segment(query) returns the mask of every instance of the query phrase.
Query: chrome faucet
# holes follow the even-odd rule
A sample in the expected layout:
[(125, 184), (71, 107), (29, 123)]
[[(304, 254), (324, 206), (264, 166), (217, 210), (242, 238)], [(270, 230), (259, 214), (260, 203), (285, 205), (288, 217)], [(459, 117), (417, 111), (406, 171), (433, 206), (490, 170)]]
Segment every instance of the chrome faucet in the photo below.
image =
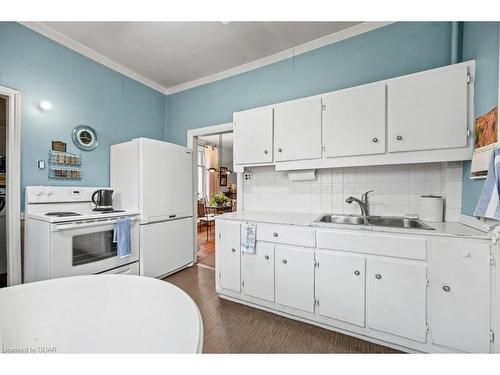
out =
[(361, 216), (365, 217), (369, 216), (368, 201), (368, 194), (374, 190), (370, 190), (362, 194), (361, 199), (356, 198), (351, 196), (346, 199), (345, 201), (350, 204), (354, 202), (358, 203), (359, 206), (361, 211)]

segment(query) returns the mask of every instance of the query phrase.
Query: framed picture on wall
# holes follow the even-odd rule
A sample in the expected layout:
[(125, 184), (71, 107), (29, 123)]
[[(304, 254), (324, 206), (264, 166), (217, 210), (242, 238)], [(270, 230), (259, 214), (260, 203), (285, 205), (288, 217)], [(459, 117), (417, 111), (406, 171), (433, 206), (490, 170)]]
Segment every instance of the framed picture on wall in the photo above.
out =
[(227, 186), (227, 168), (223, 167), (220, 168), (219, 177), (219, 185), (222, 186)]

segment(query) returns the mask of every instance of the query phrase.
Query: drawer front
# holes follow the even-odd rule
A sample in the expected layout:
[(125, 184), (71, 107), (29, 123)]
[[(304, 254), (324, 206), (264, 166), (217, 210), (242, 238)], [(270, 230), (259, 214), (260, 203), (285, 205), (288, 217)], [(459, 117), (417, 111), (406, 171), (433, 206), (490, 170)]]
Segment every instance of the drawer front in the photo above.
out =
[(315, 233), (312, 228), (298, 227), (282, 225), (266, 224), (257, 224), (257, 228), (256, 233), (258, 241), (264, 241), (276, 243), (290, 244), (298, 246), (311, 247), (315, 247)]
[(395, 235), (389, 235), (366, 233), (351, 231), (317, 230), (317, 236), (318, 248), (362, 253), (403, 258), (421, 260), (427, 260), (427, 242), (426, 238)]

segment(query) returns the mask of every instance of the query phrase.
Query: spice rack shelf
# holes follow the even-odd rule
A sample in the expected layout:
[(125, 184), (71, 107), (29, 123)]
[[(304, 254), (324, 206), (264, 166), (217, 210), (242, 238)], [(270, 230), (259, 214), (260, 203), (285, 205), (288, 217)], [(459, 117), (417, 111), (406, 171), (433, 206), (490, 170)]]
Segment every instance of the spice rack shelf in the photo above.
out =
[(82, 162), (80, 154), (74, 154), (66, 152), (49, 150), (49, 178), (56, 179), (74, 180), (78, 180), (82, 178), (81, 167)]

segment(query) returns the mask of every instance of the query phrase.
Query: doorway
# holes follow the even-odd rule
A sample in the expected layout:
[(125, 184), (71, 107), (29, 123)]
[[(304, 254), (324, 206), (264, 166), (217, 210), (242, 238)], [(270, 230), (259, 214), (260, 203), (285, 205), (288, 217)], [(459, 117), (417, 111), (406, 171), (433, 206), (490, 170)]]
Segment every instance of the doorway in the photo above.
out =
[(21, 233), (20, 196), (21, 192), (20, 157), (21, 123), (20, 119), (21, 107), (21, 94), (16, 90), (0, 85), (0, 226), (0, 286), (8, 286), (21, 284), (22, 280), (21, 253)]
[(7, 136), (6, 132), (7, 118), (7, 99), (3, 97), (0, 97), (0, 288), (7, 286), (7, 254), (6, 231), (7, 227), (6, 218), (6, 190), (5, 186), (6, 176), (6, 146)]
[(193, 149), (195, 155), (193, 169), (193, 181), (194, 199), (193, 204), (195, 216), (194, 236), (195, 240), (194, 248), (195, 256), (195, 261), (200, 266), (211, 268), (215, 268), (215, 217), (224, 213), (237, 210), (237, 175), (234, 171), (233, 164), (233, 152), (232, 123), (189, 130), (187, 142), (189, 148)]

